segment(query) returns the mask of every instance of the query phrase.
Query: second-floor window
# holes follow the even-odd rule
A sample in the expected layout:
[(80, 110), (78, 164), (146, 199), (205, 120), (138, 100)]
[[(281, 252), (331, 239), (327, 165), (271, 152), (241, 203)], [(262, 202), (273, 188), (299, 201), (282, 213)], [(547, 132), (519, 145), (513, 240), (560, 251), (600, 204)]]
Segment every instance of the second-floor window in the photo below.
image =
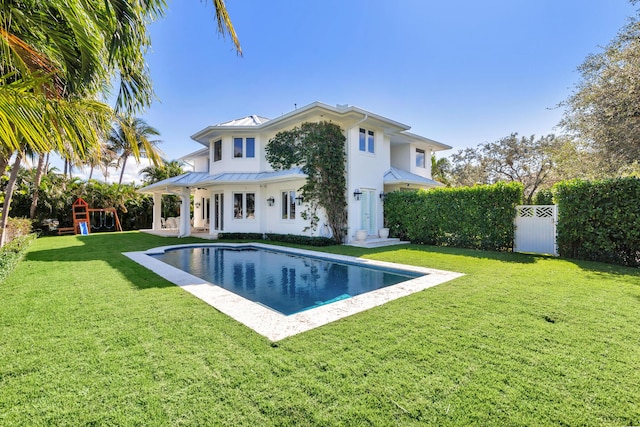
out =
[(216, 162), (222, 160), (222, 142), (223, 141), (219, 140), (214, 142), (214, 162)]
[(282, 194), (282, 219), (289, 220), (294, 220), (296, 213), (296, 195), (295, 191), (283, 191)]
[(359, 131), (359, 150), (363, 152), (374, 153), (375, 151), (375, 140), (373, 131), (360, 128)]
[(426, 166), (426, 157), (425, 150), (416, 148), (416, 167), (425, 168)]
[(234, 158), (255, 158), (255, 138), (252, 137), (248, 138), (239, 138), (237, 137), (233, 139)]

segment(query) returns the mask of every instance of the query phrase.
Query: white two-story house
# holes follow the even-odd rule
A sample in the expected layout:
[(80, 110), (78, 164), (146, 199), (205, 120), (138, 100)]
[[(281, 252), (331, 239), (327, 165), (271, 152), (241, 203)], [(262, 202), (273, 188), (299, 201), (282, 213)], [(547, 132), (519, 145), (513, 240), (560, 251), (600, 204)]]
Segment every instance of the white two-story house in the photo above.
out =
[(182, 199), (177, 228), (180, 236), (189, 236), (194, 228), (215, 235), (222, 232), (242, 232), (310, 235), (321, 236), (327, 231), (321, 216), (320, 225), (316, 230), (307, 229), (310, 223), (301, 216), (305, 203), (298, 190), (304, 185), (306, 177), (299, 168), (275, 171), (265, 159), (265, 147), (278, 132), (291, 129), (305, 122), (331, 121), (343, 129), (346, 139), (346, 188), (348, 207), (348, 230), (345, 242), (350, 243), (356, 239), (356, 231), (365, 229), (368, 236), (375, 236), (383, 225), (383, 211), (384, 195), (392, 191), (434, 187), (443, 185), (431, 179), (431, 156), (435, 151), (446, 150), (452, 147), (409, 132), (409, 126), (356, 107), (344, 105), (332, 106), (315, 102), (270, 120), (259, 116), (251, 116), (207, 127), (191, 137), (204, 148), (182, 157), (193, 167), (193, 171), (141, 188), (141, 192), (154, 194), (153, 230), (162, 230), (164, 221), (161, 217), (162, 194), (176, 194)]

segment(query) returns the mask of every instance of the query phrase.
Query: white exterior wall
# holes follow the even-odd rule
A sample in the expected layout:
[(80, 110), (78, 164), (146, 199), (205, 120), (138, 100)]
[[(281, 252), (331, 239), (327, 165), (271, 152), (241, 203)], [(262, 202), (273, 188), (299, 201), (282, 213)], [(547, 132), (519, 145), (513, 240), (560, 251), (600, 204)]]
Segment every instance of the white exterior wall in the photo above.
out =
[[(431, 156), (432, 152), (429, 146), (418, 144), (410, 144), (410, 167), (406, 169), (410, 172), (423, 177), (431, 179)], [(425, 151), (425, 167), (423, 168), (416, 165), (417, 152), (416, 151), (417, 149), (421, 149)]]
[[(251, 233), (262, 232), (261, 227), (261, 219), (265, 212), (265, 208), (263, 205), (263, 195), (259, 185), (228, 185), (224, 187), (224, 232), (232, 232)], [(234, 202), (233, 193), (255, 193), (256, 198), (255, 213), (255, 218), (251, 219), (238, 219), (234, 218)]]
[[(295, 205), (295, 219), (291, 220), (287, 219), (283, 219), (282, 192), (287, 191), (295, 191), (297, 197), (302, 193), (298, 190), (304, 185), (305, 180), (298, 180), (287, 182), (270, 184), (265, 187), (264, 195), (265, 213), (265, 225), (264, 229), (266, 233), (288, 234), (309, 235), (317, 235), (318, 231), (311, 230), (303, 231), (309, 224), (309, 221), (302, 218), (302, 212), (306, 210), (307, 206), (304, 202), (300, 205)], [(275, 201), (273, 206), (268, 206), (266, 199), (272, 196)]]
[[(206, 220), (202, 218), (203, 209), (206, 209), (201, 199), (213, 199), (213, 193), (223, 192), (224, 196), (224, 228), (223, 232), (260, 232), (286, 234), (318, 235), (318, 230), (301, 231), (309, 225), (309, 221), (303, 219), (301, 214), (306, 208), (306, 204), (296, 205), (295, 220), (282, 219), (282, 191), (296, 191), (296, 196), (300, 194), (299, 188), (304, 184), (304, 180), (287, 182), (264, 185), (235, 185), (231, 184), (213, 187), (209, 190), (196, 190), (194, 196), (194, 218), (193, 225), (197, 227), (203, 227)], [(255, 219), (234, 219), (233, 193), (256, 193)], [(268, 197), (273, 197), (275, 201), (273, 206), (268, 206), (267, 201)], [(210, 231), (212, 226), (214, 212), (212, 207), (210, 211)], [(199, 202), (201, 206), (195, 206)], [(321, 220), (324, 215), (320, 214)]]
[[(363, 205), (362, 200), (356, 201), (353, 194), (357, 188), (362, 192), (369, 190), (373, 192), (373, 201), (376, 229), (382, 228), (383, 220), (383, 206), (379, 194), (384, 191), (383, 174), (390, 166), (390, 145), (389, 140), (380, 129), (369, 127), (365, 123), (361, 123), (347, 131), (347, 186), (348, 220), (347, 242), (353, 241), (356, 231), (362, 228), (362, 213)], [(363, 152), (359, 149), (359, 128), (374, 131), (375, 153)]]
[[(391, 166), (400, 169), (410, 171), (412, 165), (411, 160), (411, 152), (410, 154), (411, 146), (408, 144), (401, 144), (397, 145), (393, 145), (391, 148), (391, 157), (390, 162)], [(414, 159), (413, 165), (415, 165), (415, 157)]]
[[(210, 141), (210, 173), (215, 174), (229, 172), (245, 172), (252, 173), (266, 171), (262, 167), (265, 154), (263, 140), (259, 134), (243, 133), (237, 133), (232, 136), (225, 136), (221, 138), (215, 138)], [(245, 158), (247, 157), (237, 158), (233, 157), (233, 139), (236, 137), (244, 139), (250, 137), (255, 138), (255, 158)], [(219, 161), (214, 161), (214, 143), (219, 140), (222, 140), (222, 159)]]
[(209, 159), (206, 157), (199, 157), (193, 159), (193, 168), (194, 172), (209, 172)]

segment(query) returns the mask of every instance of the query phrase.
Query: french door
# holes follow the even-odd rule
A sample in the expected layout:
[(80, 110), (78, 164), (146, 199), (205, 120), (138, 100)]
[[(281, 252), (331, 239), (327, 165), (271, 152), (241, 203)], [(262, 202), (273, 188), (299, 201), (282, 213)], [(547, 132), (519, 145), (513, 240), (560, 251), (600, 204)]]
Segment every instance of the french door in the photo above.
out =
[(362, 189), (361, 201), (361, 229), (367, 230), (369, 235), (373, 235), (377, 234), (377, 219), (376, 214), (377, 210), (375, 194), (375, 190), (367, 189)]
[(213, 193), (213, 231), (223, 231), (224, 227), (224, 193)]

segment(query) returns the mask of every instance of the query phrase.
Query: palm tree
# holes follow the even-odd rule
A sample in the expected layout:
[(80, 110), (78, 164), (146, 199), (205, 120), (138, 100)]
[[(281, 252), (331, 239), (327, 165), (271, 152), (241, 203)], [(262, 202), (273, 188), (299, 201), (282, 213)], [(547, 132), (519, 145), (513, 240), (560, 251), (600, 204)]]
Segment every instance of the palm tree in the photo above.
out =
[(184, 162), (177, 160), (166, 161), (163, 158), (162, 165), (156, 166), (151, 165), (140, 170), (139, 174), (143, 176), (144, 184), (149, 185), (161, 181), (165, 179), (180, 175), (184, 173), (183, 166), (184, 166)]
[(449, 187), (451, 186), (451, 164), (447, 158), (436, 159), (436, 155), (431, 155), (431, 173), (433, 179), (442, 183)]
[(117, 119), (108, 137), (109, 149), (118, 155), (118, 165), (121, 169), (119, 184), (122, 184), (124, 172), (128, 158), (133, 155), (138, 161), (141, 157), (145, 157), (152, 161), (154, 166), (160, 165), (162, 161), (159, 150), (155, 147), (162, 141), (150, 139), (150, 137), (160, 135), (159, 131), (145, 122), (142, 118), (126, 117)]
[[(0, 165), (17, 153), (15, 168), (19, 168), (21, 153), (27, 148), (36, 153), (45, 153), (54, 150), (64, 151), (68, 143), (81, 159), (89, 147), (99, 145), (101, 130), (108, 127), (110, 108), (94, 100), (99, 96), (109, 92), (110, 87), (117, 86), (116, 110), (125, 111), (131, 114), (149, 106), (153, 97), (152, 83), (143, 55), (151, 44), (147, 24), (164, 14), (167, 7), (165, 0), (55, 0), (28, 2), (20, 0), (3, 0), (0, 4), (0, 148), (1, 154)], [(223, 35), (230, 35), (240, 55), (241, 49), (223, 1), (214, 0), (218, 30)], [(9, 191), (0, 221), (0, 231), (6, 227), (8, 209), (6, 205), (12, 199)], [(0, 234), (0, 247), (5, 242)]]

